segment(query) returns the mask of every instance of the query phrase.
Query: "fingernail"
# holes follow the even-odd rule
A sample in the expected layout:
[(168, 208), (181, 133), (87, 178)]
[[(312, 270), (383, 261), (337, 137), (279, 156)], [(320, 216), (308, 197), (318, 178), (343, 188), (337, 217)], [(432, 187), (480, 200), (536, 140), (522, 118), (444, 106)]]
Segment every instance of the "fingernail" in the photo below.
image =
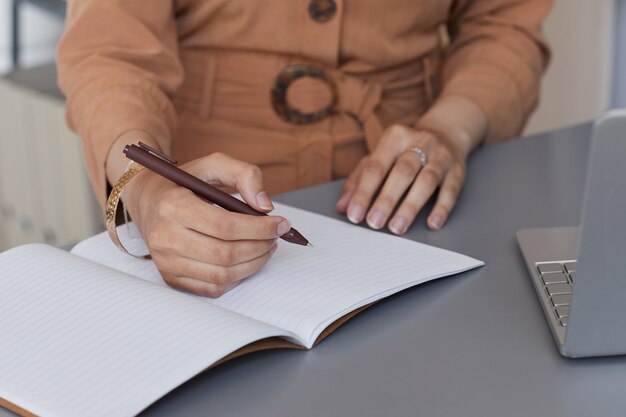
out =
[(274, 254), (278, 248), (278, 244), (279, 243), (275, 242), (272, 247), (271, 247), (269, 251), (269, 255), (270, 257), (274, 255)]
[(291, 227), (288, 221), (284, 220), (283, 220), (278, 224), (277, 229), (277, 233), (279, 237), (282, 236), (288, 232), (291, 228)]
[(439, 230), (442, 226), (443, 225), (443, 221), (442, 217), (438, 215), (433, 215), (435, 216), (432, 216), (429, 223), (430, 223), (431, 228), (435, 230)]
[(389, 229), (395, 234), (400, 235), (405, 233), (407, 226), (407, 220), (401, 217), (396, 217), (398, 218), (393, 219), (389, 226)]
[(352, 206), (351, 206), (348, 211), (348, 218), (351, 222), (356, 223), (360, 223), (363, 219), (364, 212), (364, 208), (357, 204)]
[(384, 223), (384, 217), (385, 217), (383, 213), (379, 211), (376, 211), (369, 217), (368, 222), (369, 226), (375, 229), (381, 229)]
[(260, 191), (256, 196), (257, 203), (259, 207), (265, 210), (272, 210), (275, 208), (274, 207), (268, 195), (265, 191)]

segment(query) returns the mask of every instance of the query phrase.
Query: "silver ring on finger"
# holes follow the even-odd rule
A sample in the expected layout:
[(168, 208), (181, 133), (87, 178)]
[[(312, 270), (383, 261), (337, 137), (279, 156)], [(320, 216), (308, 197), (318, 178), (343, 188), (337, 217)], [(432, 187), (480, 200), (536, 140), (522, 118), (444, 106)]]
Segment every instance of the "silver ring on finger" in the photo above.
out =
[(419, 158), (421, 166), (424, 167), (428, 162), (428, 158), (421, 148), (418, 147), (414, 147), (409, 150), (416, 154)]

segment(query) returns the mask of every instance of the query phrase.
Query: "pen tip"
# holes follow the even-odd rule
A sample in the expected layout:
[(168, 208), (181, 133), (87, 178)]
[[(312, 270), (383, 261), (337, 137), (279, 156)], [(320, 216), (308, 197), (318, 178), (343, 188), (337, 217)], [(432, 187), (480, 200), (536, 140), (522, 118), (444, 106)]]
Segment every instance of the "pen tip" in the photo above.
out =
[(314, 247), (309, 241), (307, 244), (308, 247)]

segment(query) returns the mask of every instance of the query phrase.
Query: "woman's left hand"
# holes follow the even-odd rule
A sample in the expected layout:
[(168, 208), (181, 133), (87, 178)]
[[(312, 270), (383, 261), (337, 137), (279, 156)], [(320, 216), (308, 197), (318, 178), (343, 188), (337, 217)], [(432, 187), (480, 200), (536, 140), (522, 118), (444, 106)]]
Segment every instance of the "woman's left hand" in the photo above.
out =
[[(465, 177), (466, 169), (466, 161), (469, 151), (462, 147), (426, 131), (414, 129), (396, 124), (386, 130), (375, 150), (369, 155), (362, 159), (345, 183), (343, 193), (337, 204), (337, 210), (346, 214), (352, 223), (360, 223), (365, 219), (372, 229), (381, 229), (388, 223), (389, 230), (398, 235), (404, 234), (432, 195), (440, 188), (435, 204), (427, 219), (428, 226), (433, 230), (439, 230), (446, 221), (456, 202)], [(414, 148), (421, 150), (428, 160), (422, 167), (419, 154)]]

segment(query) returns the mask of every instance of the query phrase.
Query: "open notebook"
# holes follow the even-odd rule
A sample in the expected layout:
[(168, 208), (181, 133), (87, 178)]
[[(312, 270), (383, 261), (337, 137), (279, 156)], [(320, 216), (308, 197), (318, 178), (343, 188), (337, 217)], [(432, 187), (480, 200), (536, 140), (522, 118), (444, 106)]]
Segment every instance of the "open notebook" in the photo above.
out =
[[(179, 292), (166, 286), (152, 262), (133, 258), (118, 251), (102, 233), (80, 243), (69, 253), (44, 245), (28, 245), (14, 248), (0, 255), (0, 404), (23, 415), (60, 416), (133, 416), (162, 396), (195, 375), (228, 357), (262, 348), (292, 345), (310, 348), (331, 330), (361, 308), (399, 291), (423, 282), (480, 266), (481, 262), (463, 255), (359, 227), (277, 203), (276, 212), (288, 218), (316, 246), (312, 248), (280, 242), (278, 251), (262, 271), (218, 299), (208, 299)], [(141, 250), (142, 242), (135, 240), (133, 250)]]

